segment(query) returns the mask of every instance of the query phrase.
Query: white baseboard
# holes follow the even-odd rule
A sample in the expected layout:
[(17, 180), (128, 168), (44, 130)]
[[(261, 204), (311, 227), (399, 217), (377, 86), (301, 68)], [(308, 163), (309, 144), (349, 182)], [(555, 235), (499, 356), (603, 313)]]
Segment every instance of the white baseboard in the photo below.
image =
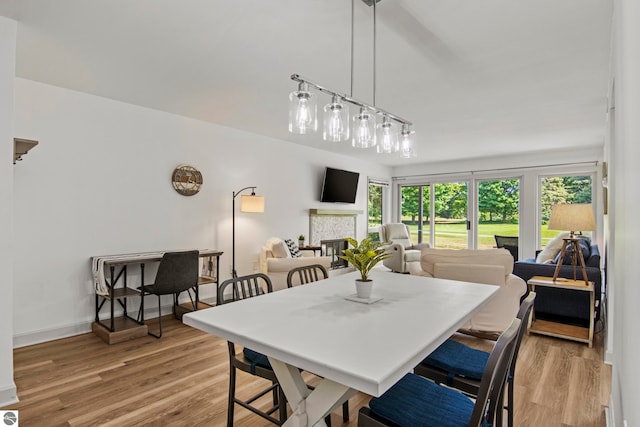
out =
[(56, 328), (39, 330), (22, 334), (13, 335), (13, 347), (18, 348), (41, 343), (86, 333), (91, 331), (91, 322), (84, 322), (80, 324), (60, 327)]
[(607, 427), (623, 427), (625, 423), (622, 405), (621, 392), (619, 381), (619, 373), (615, 364), (612, 364), (611, 390), (610, 394), (608, 407), (605, 412)]
[(0, 407), (10, 407), (10, 405), (15, 404), (19, 402), (17, 395), (17, 390), (15, 385), (12, 381), (12, 383), (0, 388)]
[[(94, 320), (92, 319), (79, 324), (40, 330), (21, 334), (17, 334), (13, 336), (13, 348), (18, 348), (64, 338), (91, 332), (91, 326)], [(158, 317), (157, 302), (150, 308), (144, 308), (144, 319), (152, 319)], [(170, 314), (172, 309), (172, 304), (162, 305), (162, 310), (163, 314)], [(115, 312), (115, 316), (120, 316), (122, 313)], [(104, 317), (103, 322), (108, 322)]]

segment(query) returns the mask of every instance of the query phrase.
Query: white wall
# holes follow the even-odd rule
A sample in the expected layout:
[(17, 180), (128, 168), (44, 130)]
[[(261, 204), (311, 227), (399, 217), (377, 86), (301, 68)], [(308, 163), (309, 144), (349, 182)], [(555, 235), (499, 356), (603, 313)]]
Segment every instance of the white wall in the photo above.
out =
[[(94, 315), (94, 296), (90, 275), (90, 257), (96, 255), (207, 247), (224, 251), (221, 261), (221, 278), (228, 278), (231, 261), (231, 224), (232, 192), (247, 186), (257, 186), (256, 193), (265, 196), (265, 214), (242, 214), (236, 206), (236, 267), (240, 275), (258, 270), (258, 250), (270, 236), (297, 238), (299, 234), (309, 235), (308, 209), (330, 206), (318, 202), (324, 167), (329, 166), (361, 172), (357, 204), (334, 206), (367, 211), (366, 176), (390, 177), (389, 168), (253, 134), (22, 79), (16, 79), (15, 136), (39, 140), (40, 144), (15, 168), (14, 193), (16, 239), (14, 260), (15, 272), (15, 345), (19, 346), (88, 330)], [(204, 184), (199, 194), (191, 197), (181, 196), (172, 189), (170, 178), (174, 167), (183, 163), (197, 167), (203, 174)], [(359, 238), (366, 234), (366, 214), (358, 217)], [(203, 289), (205, 296), (213, 294), (213, 289)]]
[(13, 111), (16, 39), (17, 25), (15, 21), (0, 17), (0, 201), (0, 264), (0, 323), (2, 330), (0, 337), (0, 407), (8, 405), (17, 401), (15, 385), (13, 381), (13, 355), (12, 344), (13, 322), (13, 252), (12, 248), (13, 234), (13, 135)]
[(640, 426), (640, 407), (637, 400), (640, 395), (640, 367), (637, 362), (640, 351), (640, 335), (637, 331), (640, 323), (640, 315), (637, 307), (640, 300), (640, 286), (638, 282), (638, 266), (640, 262), (640, 254), (637, 243), (640, 237), (640, 225), (637, 218), (640, 207), (640, 171), (638, 167), (640, 151), (640, 58), (637, 54), (640, 49), (640, 3), (636, 0), (617, 0), (614, 7), (615, 13), (614, 62), (613, 67), (615, 79), (615, 106), (614, 139), (611, 143), (610, 186), (612, 190), (610, 215), (611, 247), (609, 252), (610, 282), (615, 292), (612, 321), (613, 325), (613, 371), (612, 398), (613, 420), (616, 426)]

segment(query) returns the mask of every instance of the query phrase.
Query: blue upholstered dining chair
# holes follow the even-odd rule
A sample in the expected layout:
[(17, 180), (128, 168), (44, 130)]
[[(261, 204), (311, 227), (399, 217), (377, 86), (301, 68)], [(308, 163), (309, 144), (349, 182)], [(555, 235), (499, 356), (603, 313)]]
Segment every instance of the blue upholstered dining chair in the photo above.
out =
[(360, 408), (358, 420), (358, 427), (398, 426), (403, 427), (452, 427), (493, 425), (498, 406), (502, 411), (502, 406), (499, 402), (509, 366), (515, 349), (516, 339), (521, 322), (519, 319), (514, 319), (510, 326), (500, 335), (487, 361), (475, 402), (460, 391), (443, 386), (414, 373), (408, 373), (381, 396), (370, 400), (369, 407)]
[[(415, 368), (414, 373), (426, 377), (438, 383), (458, 389), (471, 396), (475, 396), (479, 393), (480, 384), (490, 353), (470, 347), (450, 338), (433, 352)], [(521, 321), (520, 327), (516, 339), (514, 353), (508, 370), (507, 381), (508, 394), (507, 401), (508, 426), (513, 427), (514, 389), (515, 370), (518, 353), (523, 337), (526, 332), (528, 321), (536, 295), (531, 291), (521, 304), (517, 316)], [(497, 416), (498, 425), (502, 425), (502, 411), (498, 411)], [(499, 402), (503, 402), (502, 395)]]

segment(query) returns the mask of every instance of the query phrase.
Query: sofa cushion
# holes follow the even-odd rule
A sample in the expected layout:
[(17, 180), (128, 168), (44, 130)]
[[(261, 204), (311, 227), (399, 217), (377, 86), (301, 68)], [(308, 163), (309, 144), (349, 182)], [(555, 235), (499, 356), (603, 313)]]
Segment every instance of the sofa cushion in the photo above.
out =
[(486, 284), (501, 286), (505, 284), (504, 266), (500, 265), (470, 264), (436, 263), (434, 266), (434, 277), (452, 280)]
[(537, 263), (550, 263), (554, 260), (561, 250), (563, 243), (563, 239), (569, 237), (570, 233), (566, 232), (559, 234), (550, 240), (540, 253), (537, 255), (536, 260)]
[(271, 250), (272, 254), (274, 258), (287, 258), (291, 257), (287, 246), (284, 241), (280, 240), (277, 240), (272, 243)]
[(291, 239), (286, 239), (283, 241), (287, 244), (288, 250), (292, 258), (298, 258), (302, 256), (299, 249), (298, 245)]
[(484, 249), (480, 250), (474, 249), (447, 249), (426, 248), (422, 249), (421, 264), (423, 270), (430, 276), (434, 277), (434, 266), (436, 263), (467, 264), (499, 265), (504, 267), (504, 275), (507, 276), (512, 273), (513, 269), (514, 260), (509, 251), (503, 248), (495, 249)]
[(492, 299), (485, 304), (462, 328), (468, 333), (499, 334), (507, 328), (517, 314), (520, 304), (520, 299), (526, 292), (526, 282), (512, 274), (514, 262), (514, 258), (508, 250), (503, 248), (495, 249), (463, 249), (459, 250), (426, 248), (422, 250), (421, 265), (424, 271), (423, 275), (444, 279), (473, 282), (490, 285), (498, 285), (500, 288)]
[(587, 262), (586, 261), (586, 266), (595, 268), (600, 269), (600, 255), (599, 250), (597, 244), (591, 244), (590, 251), (590, 256)]

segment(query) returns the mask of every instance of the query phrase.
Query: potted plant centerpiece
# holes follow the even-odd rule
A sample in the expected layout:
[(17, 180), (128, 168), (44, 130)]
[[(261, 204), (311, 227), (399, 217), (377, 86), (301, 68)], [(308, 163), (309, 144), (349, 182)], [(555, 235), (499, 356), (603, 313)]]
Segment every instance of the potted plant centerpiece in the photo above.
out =
[(299, 243), (299, 247), (302, 248), (305, 246), (305, 236), (304, 234), (300, 234), (298, 237)]
[(373, 267), (381, 261), (390, 257), (390, 255), (383, 246), (389, 244), (384, 242), (375, 242), (370, 238), (363, 239), (359, 244), (357, 240), (350, 238), (345, 238), (351, 247), (343, 250), (343, 254), (337, 257), (346, 261), (357, 269), (360, 273), (360, 278), (356, 280), (356, 290), (358, 298), (369, 299), (371, 294), (373, 281), (369, 278), (369, 274)]

